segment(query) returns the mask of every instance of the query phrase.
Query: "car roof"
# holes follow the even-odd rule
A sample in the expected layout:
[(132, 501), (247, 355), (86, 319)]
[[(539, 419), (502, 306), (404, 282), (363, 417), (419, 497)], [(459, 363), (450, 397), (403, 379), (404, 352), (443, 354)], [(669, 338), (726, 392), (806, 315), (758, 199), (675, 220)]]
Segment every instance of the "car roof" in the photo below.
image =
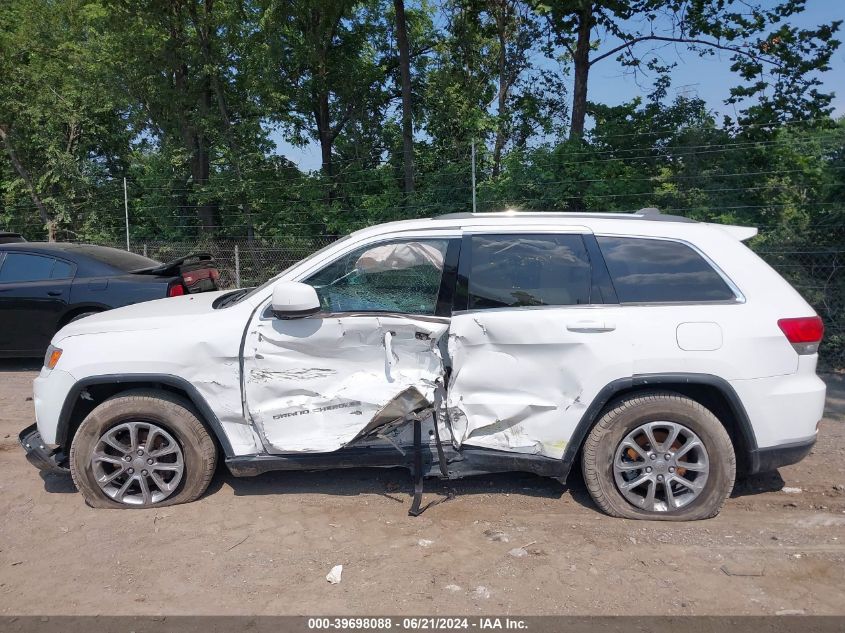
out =
[(4, 245), (4, 248), (19, 250), (39, 251), (47, 253), (83, 251), (83, 247), (94, 248), (109, 248), (94, 245), (58, 242), (42, 242), (34, 241), (32, 242), (12, 243)]
[(703, 223), (686, 217), (664, 214), (655, 208), (644, 208), (632, 213), (525, 211), (508, 210), (482, 213), (453, 213), (430, 218), (396, 221), (365, 228), (352, 234), (356, 237), (366, 237), (384, 233), (433, 229), (452, 229), (465, 227), (482, 228), (504, 228), (517, 225), (558, 225), (564, 227), (577, 227), (617, 234), (634, 233), (648, 235), (678, 236), (691, 231), (711, 231), (713, 226), (737, 239), (742, 240), (755, 236), (757, 229), (750, 227)]
[(77, 262), (83, 261), (87, 264), (88, 272), (94, 273), (96, 268), (103, 271), (103, 267), (124, 272), (159, 265), (157, 261), (123, 250), (99, 245), (55, 242), (21, 242), (0, 244), (0, 250), (7, 252), (22, 251), (38, 254), (47, 255), (64, 256)]

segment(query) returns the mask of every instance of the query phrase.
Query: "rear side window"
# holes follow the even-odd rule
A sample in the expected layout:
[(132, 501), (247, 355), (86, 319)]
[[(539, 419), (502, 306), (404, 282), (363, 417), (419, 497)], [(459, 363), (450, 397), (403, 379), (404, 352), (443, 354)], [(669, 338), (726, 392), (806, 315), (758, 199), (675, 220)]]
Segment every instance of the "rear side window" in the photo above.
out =
[(125, 272), (129, 272), (151, 268), (159, 266), (161, 263), (155, 260), (130, 252), (114, 248), (86, 244), (73, 246), (73, 252), (81, 253), (102, 263)]
[(7, 253), (6, 257), (0, 270), (0, 283), (9, 282), (41, 281), (50, 279), (54, 264), (56, 260), (51, 257), (19, 253)]
[(72, 277), (73, 267), (68, 263), (60, 260), (56, 260), (51, 273), (51, 279), (67, 279)]
[(675, 241), (652, 239), (617, 237), (597, 237), (620, 302), (630, 303), (730, 301), (736, 299), (735, 294), (723, 279), (704, 258), (688, 245)]
[(591, 277), (590, 262), (582, 236), (569, 234), (512, 234), (508, 235), (480, 235), (470, 237), (470, 265), (468, 279), (468, 309), (476, 309), (533, 306), (573, 305), (590, 303)]

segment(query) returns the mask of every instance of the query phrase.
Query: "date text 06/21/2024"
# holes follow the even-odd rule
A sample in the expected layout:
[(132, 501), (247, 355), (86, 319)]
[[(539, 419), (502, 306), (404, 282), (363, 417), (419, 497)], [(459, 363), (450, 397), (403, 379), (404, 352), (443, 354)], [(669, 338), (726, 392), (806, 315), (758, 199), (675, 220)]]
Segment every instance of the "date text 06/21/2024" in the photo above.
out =
[(403, 618), (381, 617), (348, 617), (346, 618), (309, 618), (307, 624), (308, 630), (356, 630), (389, 630), (393, 628), (404, 630), (468, 630), (472, 629), (483, 630), (525, 630), (527, 626), (526, 620), (517, 618), (481, 617), (476, 618), (454, 617), (407, 617)]

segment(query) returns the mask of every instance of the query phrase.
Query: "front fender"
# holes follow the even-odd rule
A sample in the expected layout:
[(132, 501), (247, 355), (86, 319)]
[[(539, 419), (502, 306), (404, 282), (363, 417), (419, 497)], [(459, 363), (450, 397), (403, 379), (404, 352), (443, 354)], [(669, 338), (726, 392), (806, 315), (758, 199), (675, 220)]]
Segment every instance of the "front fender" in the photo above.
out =
[(194, 407), (207, 427), (213, 433), (226, 458), (236, 455), (232, 445), (221, 421), (206, 400), (192, 384), (183, 378), (174, 375), (149, 373), (147, 374), (112, 374), (88, 377), (75, 382), (68, 391), (57, 419), (54, 443), (67, 447), (72, 440), (71, 433), (71, 421), (75, 419), (74, 412), (87, 389), (97, 386), (108, 386), (112, 395), (133, 389), (165, 386), (169, 387), (168, 391), (182, 394)]

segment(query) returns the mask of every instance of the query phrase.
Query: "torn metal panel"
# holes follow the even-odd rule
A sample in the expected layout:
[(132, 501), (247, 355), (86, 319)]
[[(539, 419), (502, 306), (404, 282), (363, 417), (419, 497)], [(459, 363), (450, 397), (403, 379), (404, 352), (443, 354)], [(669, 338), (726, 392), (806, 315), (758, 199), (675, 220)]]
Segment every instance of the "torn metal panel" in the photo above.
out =
[(585, 333), (567, 325), (583, 318), (602, 319), (614, 308), (563, 308), (530, 308), (478, 311), (454, 316), (451, 321), (448, 349), (452, 367), (446, 402), (454, 446), (468, 445), (558, 458), (562, 456), (572, 432), (590, 401), (611, 376), (631, 375), (631, 346), (617, 330)]
[(358, 437), (362, 437), (376, 430), (392, 423), (399, 423), (410, 414), (419, 412), (432, 406), (432, 399), (423, 394), (416, 386), (411, 386), (398, 394), (379, 410), (364, 428), (359, 432)]
[(248, 412), (268, 451), (276, 452), (303, 452), (334, 451), (385, 423), (432, 404), (438, 379), (442, 378), (443, 368), (438, 342), (448, 329), (448, 319), (418, 319), (400, 316), (355, 314), (347, 316), (290, 320), (258, 319), (247, 335), (244, 357), (245, 391)]

